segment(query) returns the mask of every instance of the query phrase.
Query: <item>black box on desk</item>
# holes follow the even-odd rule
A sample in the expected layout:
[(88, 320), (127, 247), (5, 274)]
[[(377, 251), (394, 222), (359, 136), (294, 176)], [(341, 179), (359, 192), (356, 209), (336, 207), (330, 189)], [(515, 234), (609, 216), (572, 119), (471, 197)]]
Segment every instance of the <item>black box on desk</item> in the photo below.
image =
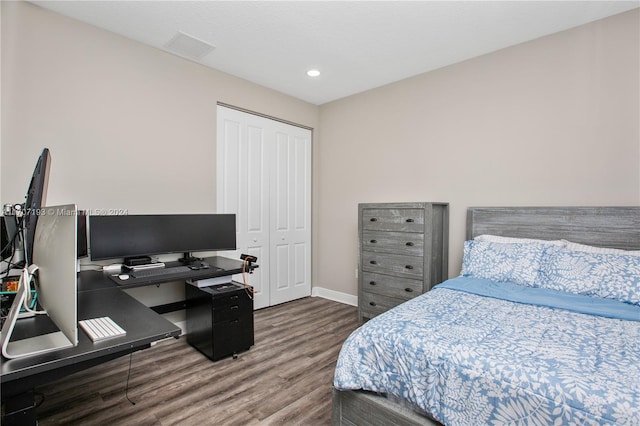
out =
[(251, 294), (244, 286), (237, 283), (231, 283), (201, 288), (189, 283), (185, 283), (186, 300), (187, 342), (211, 359), (215, 361), (228, 356), (234, 356), (240, 352), (247, 350), (254, 344), (253, 301)]

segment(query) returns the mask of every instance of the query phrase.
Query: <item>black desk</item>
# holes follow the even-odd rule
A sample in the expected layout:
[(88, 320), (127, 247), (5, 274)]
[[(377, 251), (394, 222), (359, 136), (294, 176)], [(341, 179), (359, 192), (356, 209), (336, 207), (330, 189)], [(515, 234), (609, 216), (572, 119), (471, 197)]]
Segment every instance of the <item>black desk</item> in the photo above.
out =
[[(156, 285), (168, 282), (192, 280), (201, 280), (243, 273), (243, 265), (242, 261), (216, 256), (202, 259), (201, 261), (207, 264), (210, 268), (195, 270), (190, 270), (184, 273), (178, 275), (166, 276), (153, 276), (138, 278), (132, 277), (130, 273), (125, 270), (112, 271), (108, 273), (110, 280), (116, 283), (119, 288), (124, 289), (128, 289), (145, 286)], [(186, 309), (186, 300), (179, 301), (151, 307), (151, 309), (160, 314)], [(181, 262), (166, 262), (166, 267), (170, 268), (174, 266), (182, 266)], [(118, 274), (126, 274), (131, 277), (123, 281), (118, 278)], [(251, 270), (258, 267), (257, 265), (247, 265), (247, 269)]]
[[(210, 267), (205, 269), (193, 270), (169, 277), (157, 276), (138, 278), (131, 277), (125, 280), (118, 279), (116, 275), (123, 274), (129, 274), (126, 270), (121, 270), (110, 273), (113, 281), (121, 288), (125, 289), (164, 283), (169, 281), (200, 280), (242, 273), (242, 262), (237, 260), (217, 256), (201, 259), (205, 263)], [(177, 262), (166, 262), (166, 267), (180, 266), (183, 264)], [(252, 268), (258, 267), (253, 264)]]
[[(146, 280), (128, 280), (117, 283), (108, 274), (101, 271), (84, 271), (78, 274), (78, 320), (109, 316), (128, 333), (124, 336), (93, 343), (82, 329), (78, 330), (79, 344), (74, 347), (29, 357), (7, 360), (3, 359), (1, 367), (1, 383), (2, 399), (5, 404), (5, 416), (1, 424), (36, 424), (36, 414), (34, 404), (34, 388), (77, 372), (148, 347), (154, 342), (169, 337), (178, 337), (181, 333), (180, 328), (164, 318), (155, 311), (125, 293), (122, 289), (159, 284), (169, 281), (212, 278), (242, 273), (242, 261), (220, 257), (210, 257), (202, 260), (212, 268), (190, 272), (180, 277), (156, 277)], [(31, 318), (18, 320), (11, 339), (24, 339), (58, 330), (47, 316), (41, 315)], [(174, 266), (178, 262), (169, 262), (166, 266)]]
[[(101, 272), (88, 271), (78, 274), (78, 320), (109, 316), (128, 333), (124, 336), (93, 343), (82, 329), (78, 330), (79, 344), (75, 347), (34, 356), (9, 360), (2, 359), (1, 374), (1, 384), (2, 398), (5, 405), (5, 416), (2, 423), (6, 425), (15, 424), (36, 424), (33, 389), (37, 386), (50, 382), (82, 370), (136, 351), (150, 347), (152, 342), (169, 337), (179, 337), (181, 329), (121, 290)], [(17, 339), (38, 335), (57, 330), (48, 317), (43, 315), (32, 318), (19, 320), (12, 336)]]

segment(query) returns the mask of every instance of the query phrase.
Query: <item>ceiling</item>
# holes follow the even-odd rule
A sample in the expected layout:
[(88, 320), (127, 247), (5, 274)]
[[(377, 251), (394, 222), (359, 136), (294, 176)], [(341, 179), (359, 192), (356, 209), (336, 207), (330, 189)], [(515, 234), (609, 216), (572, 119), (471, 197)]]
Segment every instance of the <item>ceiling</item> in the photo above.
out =
[[(37, 5), (224, 72), (318, 105), (530, 40), (639, 7), (640, 1), (611, 1), (31, 1)], [(308, 77), (305, 72), (313, 67), (321, 71), (320, 77)], [(168, 44), (180, 31), (182, 34), (175, 45)], [(207, 52), (207, 43), (216, 47)]]

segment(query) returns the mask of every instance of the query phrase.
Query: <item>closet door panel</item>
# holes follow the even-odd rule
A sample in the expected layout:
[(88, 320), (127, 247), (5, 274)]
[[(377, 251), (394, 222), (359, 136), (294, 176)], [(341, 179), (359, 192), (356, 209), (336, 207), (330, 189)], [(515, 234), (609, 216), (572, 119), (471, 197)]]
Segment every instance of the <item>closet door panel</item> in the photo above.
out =
[[(224, 107), (218, 106), (217, 159), (217, 211), (237, 214), (237, 253), (225, 254), (237, 258), (242, 253), (257, 255), (259, 268), (250, 277), (250, 283), (257, 291), (254, 301), (255, 309), (280, 303), (311, 295), (311, 131), (284, 123)], [(242, 277), (234, 277), (238, 282)]]
[(246, 186), (240, 190), (243, 207), (241, 216), (246, 216), (246, 223), (242, 219), (243, 227), (239, 234), (243, 235), (244, 240), (242, 244), (238, 243), (238, 247), (243, 246), (243, 253), (249, 254), (258, 257), (260, 267), (256, 269), (250, 277), (249, 282), (254, 288), (254, 310), (269, 306), (269, 289), (268, 285), (269, 261), (269, 222), (268, 173), (269, 167), (268, 148), (268, 135), (264, 128), (255, 124), (247, 125), (247, 154), (239, 166), (246, 172)]
[[(237, 259), (244, 253), (258, 256), (259, 266), (249, 278), (249, 284), (253, 286), (256, 292), (254, 296), (254, 309), (269, 306), (269, 160), (269, 131), (264, 122), (255, 119), (261, 118), (230, 109), (218, 107), (217, 154), (216, 168), (217, 184), (217, 212), (236, 214), (236, 236), (237, 250), (233, 252), (220, 252), (219, 255)], [(233, 277), (234, 281), (243, 282), (243, 276), (239, 274)]]
[[(310, 166), (305, 163), (308, 158), (310, 164), (310, 131), (290, 126), (283, 125), (276, 134), (276, 138), (272, 176), (272, 198), (272, 247), (288, 246), (286, 270), (274, 272), (279, 281), (276, 286), (272, 286), (271, 303), (275, 304), (311, 295), (310, 238), (311, 234), (310, 219)], [(276, 262), (276, 268), (285, 267), (285, 262)]]
[[(241, 182), (240, 178), (241, 170), (239, 163), (242, 142), (241, 137), (242, 133), (241, 124), (238, 120), (224, 119), (221, 124), (222, 129), (218, 131), (220, 137), (219, 138), (217, 153), (218, 189), (218, 201), (224, 205), (225, 213), (234, 213), (238, 211), (239, 206), (240, 188)], [(239, 223), (235, 224), (238, 228)]]

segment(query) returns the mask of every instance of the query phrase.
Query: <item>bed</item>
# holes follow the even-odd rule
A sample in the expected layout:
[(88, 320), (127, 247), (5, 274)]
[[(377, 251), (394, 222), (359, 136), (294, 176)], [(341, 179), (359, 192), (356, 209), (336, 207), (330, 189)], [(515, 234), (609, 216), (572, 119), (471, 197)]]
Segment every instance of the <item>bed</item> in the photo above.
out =
[(469, 208), (467, 214), (467, 238), (461, 276), (436, 286), (433, 290), (368, 321), (344, 342), (335, 371), (333, 397), (333, 425), (493, 424), (640, 424), (640, 207), (503, 207), (499, 208)]

